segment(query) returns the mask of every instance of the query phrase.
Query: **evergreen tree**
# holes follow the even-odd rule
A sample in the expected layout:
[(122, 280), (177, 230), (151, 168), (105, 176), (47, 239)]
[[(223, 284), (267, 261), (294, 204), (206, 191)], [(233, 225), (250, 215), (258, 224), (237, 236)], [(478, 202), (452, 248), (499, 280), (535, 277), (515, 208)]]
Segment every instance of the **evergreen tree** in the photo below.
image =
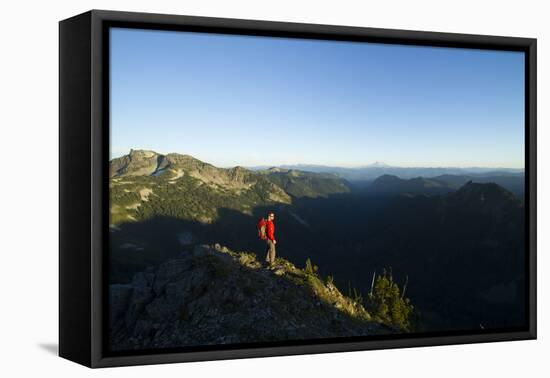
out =
[(306, 274), (312, 275), (316, 275), (318, 268), (317, 266), (312, 264), (310, 259), (308, 258), (306, 261), (306, 265), (304, 270)]
[(384, 270), (383, 274), (378, 276), (375, 281), (373, 292), (369, 296), (369, 305), (374, 316), (378, 321), (405, 331), (410, 331), (412, 326), (411, 323), (411, 316), (413, 311), (413, 307), (410, 303), (410, 299), (402, 297), (400, 289), (398, 285), (393, 279), (392, 274)]

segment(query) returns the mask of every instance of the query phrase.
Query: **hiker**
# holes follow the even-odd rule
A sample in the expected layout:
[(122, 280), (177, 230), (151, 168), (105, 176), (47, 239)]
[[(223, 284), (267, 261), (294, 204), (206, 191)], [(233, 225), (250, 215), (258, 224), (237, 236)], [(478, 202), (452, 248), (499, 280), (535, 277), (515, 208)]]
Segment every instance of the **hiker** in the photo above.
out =
[(276, 242), (274, 234), (275, 232), (275, 227), (274, 223), (275, 215), (272, 211), (267, 214), (267, 219), (262, 218), (258, 223), (258, 230), (260, 239), (265, 240), (267, 245), (266, 248), (266, 257), (265, 261), (271, 266), (273, 266), (275, 262), (276, 252), (276, 247), (275, 249)]

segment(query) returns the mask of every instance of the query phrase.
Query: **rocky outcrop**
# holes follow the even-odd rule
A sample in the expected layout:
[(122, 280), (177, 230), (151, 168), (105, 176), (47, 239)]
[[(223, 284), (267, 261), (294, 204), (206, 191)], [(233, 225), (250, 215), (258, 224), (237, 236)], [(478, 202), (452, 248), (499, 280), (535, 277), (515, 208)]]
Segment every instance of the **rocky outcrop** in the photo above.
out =
[(137, 274), (129, 284), (115, 284), (110, 286), (110, 342), (112, 350), (128, 350), (216, 344), (231, 344), (287, 340), (327, 338), (346, 336), (369, 335), (391, 332), (387, 328), (371, 320), (369, 314), (362, 305), (345, 296), (331, 283), (325, 283), (314, 274), (309, 274), (283, 259), (277, 259), (278, 267), (273, 270), (266, 269), (258, 262), (253, 254), (232, 252), (223, 246), (196, 246), (193, 251)]
[(262, 175), (239, 166), (232, 168), (219, 168), (188, 155), (173, 153), (165, 155), (159, 154), (153, 151), (141, 150), (131, 150), (129, 154), (110, 160), (110, 176), (115, 184), (120, 178), (130, 179), (136, 176), (158, 176), (162, 179), (168, 179), (168, 183), (174, 184), (177, 179), (187, 175), (196, 179), (200, 182), (215, 190), (224, 190), (239, 195), (256, 187), (261, 188), (272, 201), (283, 203), (291, 203), (291, 198), (284, 190), (267, 179)]
[(111, 160), (110, 165), (110, 176), (113, 177), (130, 176), (151, 175), (166, 168), (168, 163), (165, 157), (153, 151), (141, 150), (131, 150), (129, 154), (122, 157)]

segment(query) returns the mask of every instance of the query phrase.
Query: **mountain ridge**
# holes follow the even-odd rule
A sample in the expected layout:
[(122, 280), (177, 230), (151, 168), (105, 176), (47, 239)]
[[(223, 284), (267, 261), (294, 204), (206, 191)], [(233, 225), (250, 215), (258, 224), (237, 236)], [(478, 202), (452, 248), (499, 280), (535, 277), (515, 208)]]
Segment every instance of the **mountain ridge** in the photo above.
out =
[[(377, 162), (365, 166), (355, 167), (348, 167), (330, 166), (307, 164), (279, 165), (280, 169), (295, 169), (312, 172), (321, 173), (331, 173), (350, 181), (369, 181), (385, 174), (395, 175), (403, 179), (408, 179), (421, 176), (428, 178), (444, 175), (477, 176), (524, 176), (524, 170), (516, 168), (503, 168), (463, 167), (409, 167), (393, 166), (382, 163), (377, 164)], [(251, 170), (261, 170), (267, 168), (263, 166), (250, 167)]]
[(400, 194), (446, 194), (456, 189), (450, 187), (445, 183), (434, 178), (417, 177), (409, 179), (402, 179), (394, 175), (385, 174), (374, 180), (367, 188), (368, 191), (372, 193), (382, 193), (387, 195)]
[[(286, 170), (275, 169), (258, 172), (249, 170), (241, 166), (229, 168), (219, 168), (188, 155), (173, 153), (162, 155), (150, 150), (131, 150), (129, 154), (110, 161), (110, 184), (112, 205), (111, 210), (111, 224), (143, 218), (143, 210), (154, 205), (169, 211), (167, 202), (174, 202), (176, 198), (197, 197), (194, 204), (196, 219), (202, 222), (209, 222), (216, 217), (216, 209), (209, 204), (214, 199), (220, 203), (224, 202), (243, 212), (250, 212), (250, 209), (261, 204), (291, 204), (294, 198), (305, 197), (324, 197), (336, 193), (346, 193), (350, 190), (343, 180), (331, 174), (319, 174), (294, 170)], [(210, 201), (203, 200), (210, 197)]]
[(196, 246), (192, 251), (184, 252), (178, 257), (136, 274), (129, 284), (110, 284), (110, 337), (113, 350), (174, 347), (215, 344), (233, 344), (337, 337), (342, 335), (351, 336), (362, 336), (396, 332), (394, 328), (375, 320), (362, 304), (342, 294), (332, 282), (324, 282), (314, 272), (300, 269), (284, 259), (277, 258), (277, 267), (271, 271), (264, 268), (256, 259), (254, 254), (243, 252), (235, 252), (216, 244)]
[[(424, 177), (409, 180), (423, 190), (416, 194), (374, 195), (365, 191), (338, 192), (339, 184), (346, 181), (327, 174), (275, 169), (264, 172), (252, 172), (242, 167), (218, 168), (185, 155), (171, 155), (171, 164), (149, 151), (132, 153), (134, 172), (141, 172), (141, 176), (123, 174), (111, 178), (111, 277), (114, 283), (127, 283), (135, 273), (152, 264), (158, 264), (177, 255), (183, 249), (201, 243), (221, 242), (234, 250), (263, 250), (265, 246), (258, 242), (255, 227), (258, 218), (273, 210), (277, 215), (277, 234), (281, 239), (279, 253), (293, 261), (302, 261), (311, 256), (320, 264), (324, 274), (334, 274), (336, 282), (344, 288), (349, 281), (363, 293), (370, 291), (372, 271), (391, 265), (398, 281), (403, 283), (406, 275), (413, 277), (408, 287), (412, 300), (422, 308), (428, 308), (457, 324), (477, 327), (481, 318), (487, 328), (487, 314), (501, 314), (504, 309), (476, 297), (504, 285), (522, 294), (522, 272), (516, 268), (521, 262), (522, 202), (496, 184), (467, 182), (462, 184), (463, 178), (428, 179), (437, 192), (441, 185), (447, 193), (427, 196)], [(509, 293), (508, 300), (516, 304), (522, 300), (520, 295)], [(505, 316), (495, 316), (495, 324), (508, 324)], [(466, 272), (476, 272), (476, 278), (463, 281)], [(446, 292), (453, 292), (459, 302), (449, 301)], [(440, 282), (438, 289), (432, 289), (431, 279)], [(444, 308), (453, 310), (445, 313), (438, 306), (444, 302)], [(404, 179), (383, 177), (401, 183)], [(430, 320), (432, 327), (437, 328), (437, 321)], [(437, 266), (446, 266), (448, 270), (441, 271)], [(510, 324), (517, 324), (519, 318), (514, 318)], [(270, 197), (274, 193), (280, 193), (279, 198)]]

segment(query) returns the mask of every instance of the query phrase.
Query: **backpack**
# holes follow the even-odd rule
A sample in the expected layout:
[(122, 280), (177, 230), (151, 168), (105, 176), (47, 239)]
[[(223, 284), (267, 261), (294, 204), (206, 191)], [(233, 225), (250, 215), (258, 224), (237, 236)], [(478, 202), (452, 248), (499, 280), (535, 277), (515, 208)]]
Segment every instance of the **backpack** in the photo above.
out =
[(260, 218), (257, 224), (258, 236), (261, 240), (266, 240), (267, 238), (266, 230), (267, 220), (263, 218)]

